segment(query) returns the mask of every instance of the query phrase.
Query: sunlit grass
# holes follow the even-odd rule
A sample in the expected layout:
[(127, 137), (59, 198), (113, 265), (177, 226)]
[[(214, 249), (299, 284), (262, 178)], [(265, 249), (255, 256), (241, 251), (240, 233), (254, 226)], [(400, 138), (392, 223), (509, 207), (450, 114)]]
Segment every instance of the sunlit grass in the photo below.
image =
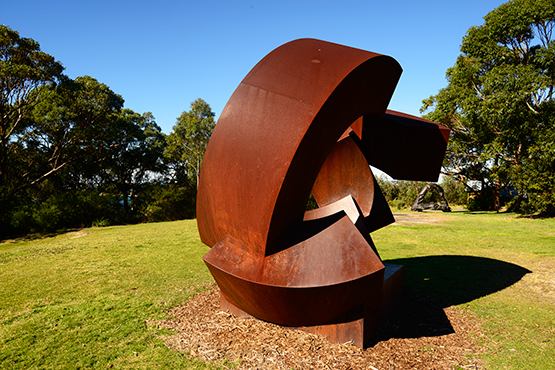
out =
[(454, 212), (449, 214), (430, 212), (422, 216), (436, 219), (440, 224), (411, 226), (392, 225), (371, 234), (383, 259), (405, 264), (405, 287), (422, 291), (449, 305), (454, 303), (469, 309), (483, 319), (484, 337), (480, 338), (487, 348), (487, 354), (483, 357), (488, 369), (555, 369), (555, 219), (538, 220), (522, 218), (512, 214)]
[[(176, 222), (88, 229), (40, 239), (12, 241), (0, 244), (0, 368), (19, 369), (48, 368), (205, 368), (211, 365), (195, 361), (164, 346), (158, 329), (148, 321), (165, 318), (168, 309), (182, 304), (212, 279), (201, 258), (209, 249), (200, 242), (194, 220)], [(484, 360), (488, 369), (549, 369), (555, 366), (555, 220), (523, 219), (511, 214), (453, 212), (449, 214), (430, 212), (420, 215), (434, 222), (392, 225), (371, 234), (383, 260), (405, 264), (405, 288), (431, 295), (446, 306), (453, 304), (477, 314), (483, 322), (483, 337), (478, 338), (487, 350)]]
[(0, 368), (106, 368), (112, 366), (116, 368), (151, 368), (157, 365), (163, 368), (188, 368), (205, 366), (166, 348), (152, 327), (147, 327), (147, 320), (163, 318), (166, 310), (183, 302), (200, 287), (211, 279), (201, 259), (208, 249), (199, 241), (195, 220), (170, 223), (148, 224), (132, 226), (90, 229), (29, 242), (6, 243), (0, 247)]

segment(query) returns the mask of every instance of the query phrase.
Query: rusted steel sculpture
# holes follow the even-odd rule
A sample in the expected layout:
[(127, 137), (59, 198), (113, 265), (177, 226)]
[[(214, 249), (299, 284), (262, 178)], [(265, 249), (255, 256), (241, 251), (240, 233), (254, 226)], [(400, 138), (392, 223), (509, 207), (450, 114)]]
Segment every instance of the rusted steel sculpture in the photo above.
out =
[[(358, 323), (379, 310), (383, 290), (385, 268), (368, 233), (395, 221), (370, 169), (369, 163), (398, 179), (433, 181), (437, 180), (449, 133), (448, 129), (425, 120), (386, 109), (402, 71), (400, 66), (392, 57), (313, 39), (300, 39), (281, 46), (262, 59), (241, 82), (222, 112), (207, 148), (200, 176), (197, 201), (197, 218), (201, 241), (212, 248), (203, 258), (221, 291), (222, 305), (267, 321), (286, 326), (328, 328), (320, 331), (332, 339), (343, 339), (349, 336), (345, 323)], [(319, 206), (317, 210), (304, 212), (311, 191)], [(369, 336), (365, 333), (355, 341), (362, 346)], [(428, 146), (415, 146), (420, 139), (425, 139)]]

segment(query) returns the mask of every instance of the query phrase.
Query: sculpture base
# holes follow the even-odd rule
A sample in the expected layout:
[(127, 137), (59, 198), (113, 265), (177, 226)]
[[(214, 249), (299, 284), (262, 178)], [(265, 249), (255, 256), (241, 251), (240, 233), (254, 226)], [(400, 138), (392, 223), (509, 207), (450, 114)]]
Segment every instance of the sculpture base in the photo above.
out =
[[(353, 342), (353, 344), (361, 348), (366, 348), (370, 343), (372, 336), (377, 328), (379, 322), (384, 320), (391, 310), (393, 306), (400, 302), (402, 298), (403, 282), (403, 265), (384, 264), (385, 268), (384, 280), (382, 290), (381, 299), (369, 300), (362, 305), (343, 315), (330, 323), (322, 325), (297, 327), (285, 327), (287, 328), (301, 330), (307, 332), (321, 335), (329, 341), (333, 343), (340, 343)], [(221, 293), (220, 306), (222, 311), (227, 311), (239, 317), (251, 317), (250, 315), (227, 301)]]

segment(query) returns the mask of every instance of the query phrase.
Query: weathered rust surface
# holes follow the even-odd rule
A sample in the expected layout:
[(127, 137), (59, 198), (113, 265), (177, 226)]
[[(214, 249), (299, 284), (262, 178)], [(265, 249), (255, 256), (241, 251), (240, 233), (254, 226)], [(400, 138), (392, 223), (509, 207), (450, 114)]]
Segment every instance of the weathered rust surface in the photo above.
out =
[(339, 138), (354, 121), (367, 114), (383, 116), (401, 73), (401, 66), (391, 57), (316, 40), (304, 39), (291, 42), (276, 49), (258, 63), (245, 78), (230, 98), (219, 119), (205, 154), (197, 198), (197, 218), (202, 241), (212, 247), (228, 233), (257, 252), (267, 256), (280, 250), (279, 239), (294, 222), (302, 220), (307, 200), (320, 168)]
[[(395, 221), (368, 165), (374, 165), (391, 175), (423, 180), (433, 175), (438, 176), (449, 131), (422, 119), (386, 110), (402, 70), (399, 64), (391, 57), (313, 39), (301, 39), (286, 44), (271, 52), (250, 71), (229, 100), (220, 117), (206, 151), (200, 177), (197, 201), (197, 219), (201, 240), (211, 248), (204, 260), (219, 286), (226, 303), (263, 320), (294, 327), (330, 325), (355, 311), (366, 312), (372, 307), (379, 307), (385, 268), (368, 233)], [(403, 148), (399, 139), (408, 135), (429, 136), (430, 144), (411, 153)], [(311, 191), (321, 208), (304, 212)], [(359, 324), (338, 326), (329, 330), (349, 331)], [(415, 168), (414, 155), (426, 158)]]
[(349, 195), (355, 199), (361, 211), (367, 232), (371, 232), (394, 222), (394, 218), (375, 180), (369, 164), (359, 146), (362, 127), (362, 118), (354, 123), (347, 131), (348, 135), (344, 134), (336, 144), (324, 163), (312, 188), (312, 194), (320, 207), (329, 205)]
[[(385, 320), (389, 313), (396, 304), (400, 303), (402, 295), (403, 279), (403, 266), (390, 264), (385, 264), (385, 271), (381, 293), (381, 299), (378, 300), (374, 299), (366, 302), (354, 309), (326, 324), (322, 325), (291, 327), (290, 328), (321, 335), (328, 339), (331, 343), (345, 343), (351, 341), (358, 347), (366, 347), (372, 339), (372, 334), (380, 321)], [(220, 306), (222, 311), (226, 311), (238, 317), (248, 318), (252, 316), (231, 303), (222, 295), (220, 295)]]
[(238, 246), (238, 242), (227, 236), (209, 251), (204, 258), (211, 272), (227, 300), (248, 313), (263, 320), (289, 326), (299, 326), (323, 324), (362, 304), (369, 295), (379, 297), (384, 271), (384, 266), (364, 237), (343, 211), (335, 215), (321, 219), (308, 221), (306, 227), (321, 231), (308, 238), (304, 238), (304, 230), (299, 230), (297, 235), (302, 235), (299, 242), (296, 237), (288, 243), (291, 247), (277, 253), (258, 259), (247, 251), (245, 246)]

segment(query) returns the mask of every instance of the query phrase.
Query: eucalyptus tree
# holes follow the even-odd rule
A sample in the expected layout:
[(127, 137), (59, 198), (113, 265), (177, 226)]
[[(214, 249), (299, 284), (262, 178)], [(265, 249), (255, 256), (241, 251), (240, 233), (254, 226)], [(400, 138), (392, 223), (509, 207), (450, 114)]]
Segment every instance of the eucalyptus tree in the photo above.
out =
[(152, 181), (158, 173), (164, 172), (163, 156), (166, 144), (165, 136), (156, 122), (152, 113), (148, 112), (141, 115), (129, 109), (122, 109), (117, 118), (117, 133), (113, 138), (110, 154), (102, 166), (101, 175), (105, 180), (105, 184), (113, 184), (119, 192), (123, 201), (123, 209), (126, 214), (130, 211), (130, 199), (134, 198), (144, 185)]
[(15, 148), (12, 160), (14, 175), (11, 185), (11, 194), (33, 186), (58, 173), (72, 164), (79, 162), (88, 165), (81, 168), (90, 168), (111, 154), (110, 147), (114, 145), (113, 137), (118, 134), (117, 117), (123, 106), (123, 98), (114, 92), (106, 85), (89, 76), (83, 76), (72, 80), (68, 79), (57, 87), (45, 86), (35, 89), (34, 93), (41, 96), (40, 103), (36, 104), (30, 115), (26, 129), (14, 136), (11, 145)]
[[(487, 14), (483, 25), (471, 27), (463, 38), (460, 55), (455, 64), (446, 74), (448, 85), (437, 94), (423, 101), (422, 112), (428, 112), (427, 118), (447, 126), (452, 130), (445, 166), (445, 173), (467, 184), (478, 183), (481, 196), (492, 195), (494, 209), (500, 210), (500, 192), (512, 186), (518, 186), (521, 198), (529, 202), (531, 193), (541, 196), (555, 192), (555, 181), (549, 172), (539, 172), (538, 168), (555, 171), (553, 136), (549, 134), (554, 129), (555, 43), (553, 36), (553, 28), (555, 24), (555, 0), (511, 0)], [(534, 188), (534, 183), (543, 183), (541, 187)], [(550, 150), (549, 156), (540, 149)], [(535, 208), (544, 213), (548, 208), (542, 209)]]
[(36, 89), (42, 86), (55, 86), (63, 77), (62, 73), (64, 69), (61, 63), (57, 61), (51, 56), (41, 51), (39, 43), (29, 38), (20, 37), (19, 33), (4, 25), (0, 25), (0, 189), (4, 194), (7, 181), (14, 180), (9, 171), (13, 164), (11, 160), (15, 150), (18, 149), (17, 137), (25, 132), (28, 128), (30, 112), (38, 105), (45, 96), (36, 93)]
[(190, 111), (185, 111), (178, 117), (172, 133), (167, 137), (168, 147), (166, 151), (166, 155), (172, 166), (172, 172), (176, 178), (183, 177), (184, 173), (192, 181), (197, 185), (204, 154), (213, 130), (215, 126), (214, 114), (208, 103), (199, 98), (192, 102)]

